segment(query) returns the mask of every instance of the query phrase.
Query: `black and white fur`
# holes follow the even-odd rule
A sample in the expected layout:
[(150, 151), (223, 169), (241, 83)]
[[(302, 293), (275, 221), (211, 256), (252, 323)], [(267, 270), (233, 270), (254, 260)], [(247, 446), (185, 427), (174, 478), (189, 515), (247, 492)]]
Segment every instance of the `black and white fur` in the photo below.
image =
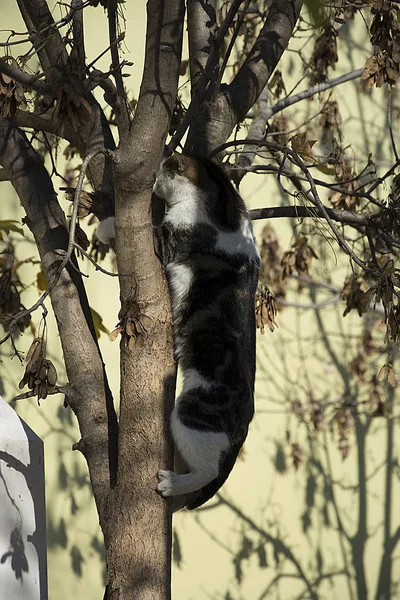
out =
[(154, 186), (154, 193), (165, 201), (165, 214), (158, 235), (159, 251), (165, 266), (172, 304), (174, 353), (183, 374), (183, 389), (176, 401), (170, 424), (176, 451), (186, 468), (183, 474), (164, 470), (159, 471), (158, 491), (164, 496), (181, 496), (180, 507), (196, 508), (212, 497), (225, 481), (233, 467), (248, 430), (254, 411), (255, 345), (255, 310), (254, 301), (260, 261), (252, 231), (251, 221), (243, 201), (221, 169), (209, 160), (175, 154), (162, 162)]

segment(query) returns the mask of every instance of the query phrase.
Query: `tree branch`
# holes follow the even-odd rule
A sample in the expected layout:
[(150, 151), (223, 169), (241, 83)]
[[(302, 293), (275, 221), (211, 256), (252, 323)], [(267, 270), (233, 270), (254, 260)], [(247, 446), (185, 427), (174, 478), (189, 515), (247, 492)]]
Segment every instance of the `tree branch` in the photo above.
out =
[(302, 2), (298, 0), (272, 0), (265, 23), (249, 55), (232, 82), (228, 87), (227, 91), (230, 103), (236, 115), (236, 122), (241, 122), (255, 102), (268, 81), (291, 37), (302, 7)]
[(211, 49), (216, 33), (216, 0), (188, 0), (187, 5), (187, 20), (189, 51), (189, 63), (191, 83), (191, 94), (193, 98), (199, 80), (204, 72)]
[[(70, 387), (69, 402), (77, 416), (82, 436), (85, 441), (87, 450), (85, 455), (88, 465), (96, 502), (103, 528), (104, 507), (115, 467), (117, 424), (111, 396), (96, 338), (85, 290), (80, 275), (69, 265), (63, 271), (51, 293), (51, 299), (60, 335)], [(0, 162), (8, 174), (26, 212), (26, 221), (34, 236), (49, 285), (53, 280), (60, 264), (60, 250), (66, 252), (68, 244), (68, 235), (64, 214), (60, 208), (50, 179), (41, 158), (29, 143), (26, 137), (10, 119), (0, 119)]]
[[(39, 57), (41, 65), (44, 71), (52, 67), (66, 63), (68, 59), (68, 55), (62, 38), (48, 7), (46, 0), (17, 0), (20, 11)], [(49, 33), (49, 27), (51, 30), (51, 36)]]
[(359, 78), (364, 70), (364, 67), (350, 72), (335, 78), (315, 85), (292, 96), (289, 96), (279, 101), (268, 109), (267, 114), (267, 120), (271, 118), (275, 114), (292, 105), (304, 99), (308, 98), (346, 82)]
[[(268, 106), (268, 83), (264, 88), (259, 98), (257, 111), (253, 119), (248, 132), (247, 139), (262, 139), (265, 137), (266, 125), (268, 118), (269, 109)], [(242, 179), (246, 173), (246, 168), (252, 164), (256, 155), (257, 146), (247, 146), (246, 151), (236, 156), (235, 168), (232, 172), (232, 178), (236, 185), (238, 187)]]
[(374, 227), (378, 228), (380, 227), (369, 218), (359, 214), (344, 210), (334, 209), (324, 206), (323, 210), (320, 206), (310, 206), (296, 205), (294, 206), (282, 206), (253, 209), (249, 211), (252, 220), (279, 218), (289, 218), (320, 217), (324, 218), (326, 213), (334, 221), (350, 225)]
[(84, 34), (82, 0), (72, 0), (71, 6), (73, 25), (73, 47), (71, 53), (71, 59), (73, 56), (76, 62), (75, 71), (78, 73), (79, 79), (84, 79), (85, 71), (85, 51)]
[[(252, 121), (248, 134), (247, 139), (263, 139), (265, 135), (265, 129), (267, 121), (275, 114), (292, 105), (302, 100), (348, 81), (358, 78), (364, 70), (364, 68), (352, 71), (346, 74), (325, 82), (317, 84), (297, 94), (285, 98), (281, 100), (274, 105), (269, 107), (267, 98), (268, 92), (268, 88), (266, 85), (260, 96), (258, 109)], [(253, 162), (256, 154), (256, 146), (247, 148), (245, 152), (237, 156), (235, 164), (238, 168), (232, 173), (232, 177), (237, 187), (246, 173), (246, 168), (250, 166)]]
[(115, 103), (118, 108), (116, 112), (118, 131), (121, 139), (123, 132), (129, 131), (130, 121), (128, 110), (126, 94), (123, 82), (118, 48), (117, 23), (118, 16), (117, 7), (117, 0), (110, 0), (108, 4), (108, 16), (109, 32), (110, 48), (112, 60), (111, 67), (115, 79), (117, 91), (117, 98)]
[(53, 96), (53, 91), (51, 85), (39, 79), (38, 76), (33, 76), (28, 74), (22, 70), (15, 67), (7, 62), (6, 59), (0, 59), (0, 72), (10, 77), (14, 80), (20, 83), (29, 89), (36, 91), (44, 95), (48, 95)]
[[(245, 0), (233, 0), (225, 19), (219, 30), (216, 38), (212, 44), (206, 65), (197, 86), (188, 109), (177, 131), (168, 146), (169, 150), (172, 151), (176, 148), (185, 134), (188, 127), (194, 124), (199, 117), (199, 109), (205, 98), (207, 88), (212, 79), (213, 74), (219, 59), (219, 50), (224, 40), (226, 34), (241, 4)], [(185, 146), (192, 152), (197, 149), (191, 141), (190, 132)]]

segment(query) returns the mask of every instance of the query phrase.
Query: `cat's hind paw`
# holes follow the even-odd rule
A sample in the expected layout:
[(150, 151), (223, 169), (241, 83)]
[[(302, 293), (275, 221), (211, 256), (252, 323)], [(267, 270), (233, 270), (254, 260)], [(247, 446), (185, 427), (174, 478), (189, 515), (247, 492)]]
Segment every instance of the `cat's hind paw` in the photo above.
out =
[(175, 474), (173, 472), (165, 470), (159, 470), (158, 476), (159, 482), (157, 486), (157, 491), (164, 497), (168, 497), (173, 495), (173, 485), (172, 481)]

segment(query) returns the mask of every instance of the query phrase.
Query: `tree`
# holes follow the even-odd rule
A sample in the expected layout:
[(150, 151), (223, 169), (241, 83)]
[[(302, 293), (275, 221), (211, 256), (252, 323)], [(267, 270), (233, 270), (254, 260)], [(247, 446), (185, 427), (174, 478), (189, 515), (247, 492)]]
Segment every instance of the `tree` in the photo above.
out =
[[(45, 0), (17, 0), (27, 31), (24, 38), (11, 31), (3, 43), (8, 55), (1, 59), (0, 179), (12, 182), (26, 213), (24, 223), (33, 234), (48, 287), (34, 307), (23, 307), (12, 244), (8, 246), (2, 264), (1, 314), (6, 333), (2, 342), (9, 342), (18, 354), (17, 334), (28, 327), (31, 315), (50, 297), (61, 340), (69, 385), (58, 389), (40, 335), (33, 343), (23, 384), (31, 384), (30, 396), (62, 392), (78, 420), (82, 438), (75, 446), (86, 458), (107, 553), (108, 583), (104, 598), (168, 598), (171, 549), (171, 509), (155, 492), (155, 475), (161, 465), (171, 467), (172, 451), (167, 431), (168, 416), (173, 403), (175, 380), (168, 295), (161, 265), (154, 251), (151, 212), (151, 189), (167, 140), (170, 151), (183, 146), (185, 150), (221, 159), (237, 185), (249, 171), (274, 172), (287, 196), (299, 202), (253, 211), (253, 219), (280, 217), (319, 217), (327, 224), (327, 240), (332, 239), (350, 258), (352, 272), (342, 293), (347, 302), (347, 309), (365, 313), (372, 299), (382, 302), (389, 340), (398, 341), (398, 290), (400, 282), (394, 260), (398, 246), (398, 181), (394, 178), (388, 203), (379, 198), (383, 183), (395, 174), (399, 161), (390, 118), (389, 129), (394, 158), (381, 175), (371, 157), (361, 155), (362, 168), (357, 170), (341, 145), (338, 107), (328, 98), (317, 113), (325, 120), (328, 150), (315, 154), (305, 123), (297, 124), (290, 140), (284, 117), (271, 118), (299, 101), (361, 76), (367, 84), (392, 85), (398, 77), (398, 8), (393, 2), (372, 4), (371, 40), (374, 47), (365, 67), (330, 80), (327, 73), (337, 60), (337, 23), (354, 17), (359, 5), (341, 2), (329, 9), (309, 1), (310, 23), (306, 13), (299, 19), (302, 2), (290, 0), (269, 3), (234, 0), (226, 2), (188, 0), (186, 12), (189, 48), (189, 66), (182, 62), (185, 3), (181, 0), (148, 0), (145, 61), (139, 97), (134, 102), (128, 99), (123, 78), (125, 63), (119, 59), (121, 9), (116, 0), (104, 1), (109, 28), (110, 71), (103, 73), (86, 60), (83, 21), (100, 2), (73, 0), (59, 21), (55, 21)], [(92, 261), (87, 240), (76, 218), (79, 213), (92, 213), (101, 220), (116, 212), (115, 246), (121, 297), (120, 323), (114, 335), (121, 334), (121, 407), (118, 421), (97, 341), (95, 327), (75, 253)], [(274, 281), (271, 241), (267, 243), (257, 313), (259, 326), (274, 325), (275, 303), (265, 286), (278, 287), (278, 281), (297, 274), (306, 278), (315, 253), (303, 234), (282, 257), (283, 271)], [(286, 90), (280, 72), (271, 76), (291, 38), (294, 45), (303, 36), (316, 45), (307, 59), (298, 47), (297, 59), (306, 66), (310, 87), (300, 94), (287, 94), (272, 105), (266, 103), (267, 84), (277, 98)], [(69, 225), (55, 193), (53, 180), (59, 176), (54, 148), (65, 139), (70, 152), (78, 151), (83, 161), (73, 194), (73, 209)], [(178, 95), (179, 74), (189, 68), (191, 99)], [(251, 123), (246, 139), (232, 135), (244, 120)], [(324, 189), (330, 191), (332, 207), (327, 207), (319, 196)], [(22, 57), (17, 54), (20, 41), (27, 41), (31, 47)], [(95, 241), (92, 250), (97, 260), (106, 249)], [(53, 172), (46, 170), (40, 153), (49, 155)], [(2, 221), (3, 232), (18, 229), (15, 223)], [(96, 87), (104, 90), (104, 105), (95, 98)], [(392, 364), (388, 359), (382, 375), (392, 377)], [(91, 192), (82, 190), (86, 175)], [(388, 94), (392, 112), (395, 93)], [(159, 219), (159, 210), (154, 206), (154, 220)], [(325, 179), (312, 176), (317, 169)]]

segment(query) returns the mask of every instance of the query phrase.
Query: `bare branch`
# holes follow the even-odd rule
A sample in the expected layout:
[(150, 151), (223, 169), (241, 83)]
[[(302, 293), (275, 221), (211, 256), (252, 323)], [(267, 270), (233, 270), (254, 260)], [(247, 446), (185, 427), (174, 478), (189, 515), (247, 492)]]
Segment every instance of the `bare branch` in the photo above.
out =
[(205, 69), (210, 51), (216, 34), (217, 23), (216, 20), (216, 0), (207, 0), (203, 1), (195, 0), (188, 0), (187, 5), (187, 19), (189, 52), (189, 62), (191, 82), (191, 93), (193, 98), (199, 80)]
[(110, 48), (112, 60), (111, 68), (113, 72), (118, 93), (116, 103), (118, 110), (116, 114), (119, 134), (121, 139), (123, 132), (129, 131), (130, 123), (126, 94), (123, 82), (118, 48), (117, 35), (117, 21), (118, 17), (117, 6), (117, 0), (110, 0), (108, 4), (108, 16), (109, 32)]
[[(279, 218), (284, 218), (325, 217), (325, 213), (333, 220), (345, 224), (369, 227), (374, 225), (374, 221), (362, 215), (349, 211), (338, 209), (334, 209), (324, 206), (324, 210), (319, 206), (313, 206), (295, 205), (293, 206), (284, 206), (260, 208), (250, 210), (250, 215), (252, 220)], [(378, 227), (377, 223), (375, 226)]]
[[(120, 422), (118, 453), (118, 484), (112, 493), (112, 506), (119, 519), (110, 518), (106, 533), (109, 581), (105, 598), (109, 599), (124, 596), (138, 598), (156, 594), (161, 598), (170, 599), (171, 540), (172, 536), (171, 505), (156, 494), (156, 474), (161, 465), (172, 467), (172, 446), (168, 431), (169, 416), (173, 406), (176, 376), (171, 344), (171, 323), (168, 293), (162, 267), (154, 252), (153, 230), (151, 216), (151, 194), (156, 172), (159, 166), (176, 98), (180, 71), (185, 4), (184, 0), (148, 0), (145, 61), (139, 97), (131, 129), (121, 132), (121, 141), (116, 154), (114, 174), (116, 193), (116, 255), (120, 277), (121, 323), (138, 322), (145, 318), (154, 324), (139, 344), (131, 342), (126, 330), (122, 329), (121, 356)], [(126, 548), (131, 546), (133, 538), (153, 540), (151, 544), (141, 545), (141, 553), (127, 553)]]
[[(269, 111), (268, 104), (268, 83), (264, 88), (259, 98), (257, 111), (255, 116), (252, 121), (251, 125), (248, 132), (247, 139), (263, 139), (265, 135), (266, 125), (268, 118)], [(246, 168), (252, 164), (256, 155), (256, 151), (257, 147), (246, 146), (246, 151), (237, 156), (235, 162), (235, 168), (232, 173), (232, 179), (238, 187), (246, 172)]]
[[(68, 263), (51, 291), (51, 299), (59, 330), (70, 387), (69, 403), (77, 415), (82, 436), (86, 442), (88, 450), (86, 454), (94, 493), (101, 521), (104, 515), (103, 509), (115, 468), (117, 424), (110, 391), (108, 386), (85, 291), (80, 275)], [(60, 208), (50, 179), (41, 158), (29, 143), (26, 137), (10, 119), (0, 119), (0, 162), (8, 174), (26, 212), (26, 221), (34, 236), (49, 285), (57, 275), (60, 259), (60, 252), (66, 252), (68, 247), (68, 235), (64, 215)], [(76, 265), (76, 260), (72, 255), (71, 259)]]
[(32, 76), (8, 63), (6, 59), (0, 59), (0, 72), (8, 76), (17, 81), (29, 89), (31, 89), (45, 95), (53, 96), (52, 86), (49, 84), (40, 80), (37, 76)]
[[(301, 0), (273, 0), (270, 6), (266, 20), (252, 50), (231, 84), (222, 87), (217, 97), (213, 99), (203, 99), (200, 110), (200, 102), (194, 105), (192, 114), (187, 113), (185, 117), (191, 125), (186, 144), (188, 151), (207, 155), (228, 138), (237, 124), (242, 121), (261, 93), (288, 43), (298, 18), (302, 4)], [(177, 135), (180, 141), (182, 132), (178, 129)], [(174, 149), (177, 144), (175, 138), (172, 142)], [(188, 123), (186, 122), (181, 124), (186, 128)]]
[(267, 121), (273, 115), (294, 104), (304, 99), (309, 98), (326, 90), (337, 86), (349, 81), (359, 78), (364, 70), (364, 67), (350, 72), (335, 78), (315, 85), (292, 96), (289, 96), (279, 101), (268, 109), (267, 116)]
[(342, 299), (339, 292), (332, 297), (320, 302), (308, 303), (299, 303), (287, 301), (280, 298), (276, 299), (277, 304), (286, 307), (292, 307), (305, 310), (311, 309), (316, 310), (320, 309), (332, 304), (338, 303)]
[[(17, 0), (20, 11), (30, 35), (31, 39), (38, 54), (41, 65), (44, 71), (57, 65), (66, 64), (68, 57), (64, 43), (48, 7), (46, 0)], [(49, 36), (49, 29), (53, 33)]]
[(234, 79), (228, 89), (229, 100), (236, 115), (236, 122), (240, 122), (255, 102), (268, 81), (272, 73), (288, 43), (300, 13), (302, 2), (298, 0), (272, 0), (265, 23), (249, 55)]
[(72, 0), (71, 6), (73, 25), (73, 47), (71, 53), (71, 58), (74, 57), (76, 61), (76, 69), (80, 79), (84, 79), (85, 69), (85, 49), (84, 36), (82, 0)]
[[(364, 68), (352, 71), (346, 74), (325, 82), (317, 84), (295, 95), (286, 97), (270, 107), (268, 107), (267, 98), (268, 88), (266, 86), (260, 96), (258, 109), (250, 127), (247, 138), (250, 139), (263, 139), (265, 134), (265, 127), (267, 122), (273, 115), (294, 104), (304, 99), (311, 97), (316, 94), (346, 82), (360, 77)], [(239, 155), (235, 162), (238, 168), (236, 172), (233, 172), (233, 180), (238, 186), (246, 172), (246, 168), (252, 164), (255, 157), (255, 147), (246, 149), (246, 152)]]
[(250, 0), (246, 0), (246, 3), (241, 12), (242, 13), (235, 24), (234, 31), (232, 35), (225, 53), (223, 59), (221, 66), (219, 70), (217, 81), (212, 96), (213, 101), (215, 101), (218, 95), (225, 70), (235, 44), (237, 37), (242, 26), (248, 9), (249, 8)]
[(118, 273), (115, 273), (108, 271), (102, 267), (80, 246), (75, 241), (74, 246), (74, 248), (78, 250), (88, 260), (94, 266), (96, 271), (99, 271), (104, 274), (108, 276), (114, 277), (118, 277)]

